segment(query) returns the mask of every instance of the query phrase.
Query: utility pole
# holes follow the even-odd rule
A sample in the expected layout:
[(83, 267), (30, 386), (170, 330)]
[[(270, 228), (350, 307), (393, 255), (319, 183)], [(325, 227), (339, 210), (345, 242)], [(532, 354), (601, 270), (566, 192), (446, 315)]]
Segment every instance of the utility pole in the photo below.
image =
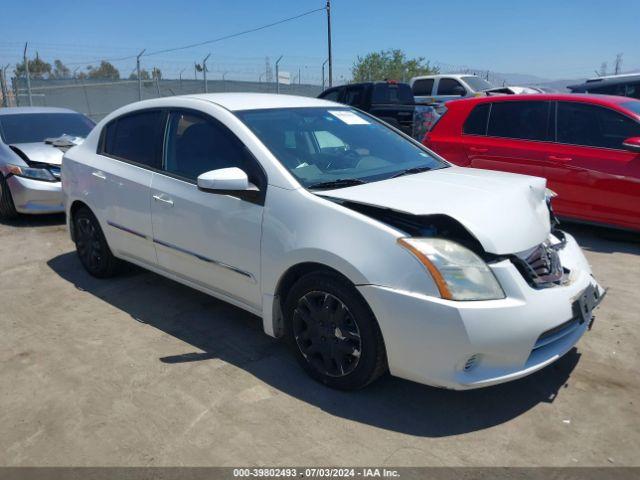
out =
[(325, 65), (327, 64), (328, 60), (327, 58), (322, 64), (322, 89), (324, 92), (325, 88)]
[(140, 57), (142, 56), (146, 49), (144, 49), (137, 55), (136, 60), (136, 66), (138, 85), (139, 100), (142, 100), (142, 83), (140, 65)]
[(186, 68), (183, 68), (179, 73), (179, 88), (182, 89), (182, 75), (183, 73)]
[(279, 63), (283, 57), (283, 55), (281, 55), (277, 60), (275, 63), (276, 75), (276, 93), (280, 93), (279, 73)]
[(328, 72), (329, 76), (328, 79), (329, 87), (332, 87), (332, 79), (333, 75), (332, 62), (332, 56), (331, 33), (331, 7), (330, 0), (327, 0), (326, 6), (327, 18), (327, 24), (328, 46)]
[(4, 107), (8, 107), (8, 92), (6, 78), (6, 70), (8, 66), (9, 65), (7, 65), (0, 70), (0, 83), (1, 91), (3, 99), (3, 105)]
[(207, 70), (206, 63), (211, 54), (210, 52), (204, 59), (202, 64), (203, 68), (204, 86), (204, 93), (208, 93), (207, 76), (206, 74)]
[(27, 55), (27, 49), (28, 43), (25, 43), (23, 58), (25, 67), (25, 71), (27, 84), (27, 89), (29, 106), (33, 106), (33, 103), (31, 90), (30, 75), (28, 62)]

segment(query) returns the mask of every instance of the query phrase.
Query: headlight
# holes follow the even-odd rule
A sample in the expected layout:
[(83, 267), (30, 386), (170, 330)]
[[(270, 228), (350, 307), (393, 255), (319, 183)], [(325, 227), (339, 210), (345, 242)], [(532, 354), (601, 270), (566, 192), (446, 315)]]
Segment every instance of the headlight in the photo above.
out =
[(461, 245), (445, 239), (433, 238), (399, 238), (398, 243), (412, 253), (423, 265), (432, 276), (438, 288), (442, 298), (453, 300), (483, 300), (500, 299), (506, 297), (493, 273), (483, 260), (474, 253)]
[(52, 182), (57, 180), (50, 171), (46, 169), (42, 168), (35, 168), (23, 166), (13, 165), (9, 165), (9, 172), (15, 175), (27, 178)]

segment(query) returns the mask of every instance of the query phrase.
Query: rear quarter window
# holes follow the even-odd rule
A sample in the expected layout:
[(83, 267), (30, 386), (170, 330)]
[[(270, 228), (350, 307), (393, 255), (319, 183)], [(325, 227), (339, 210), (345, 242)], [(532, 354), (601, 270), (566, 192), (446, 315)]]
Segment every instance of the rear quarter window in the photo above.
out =
[(489, 102), (475, 106), (464, 123), (463, 128), (463, 134), (480, 135), (486, 135), (490, 106)]

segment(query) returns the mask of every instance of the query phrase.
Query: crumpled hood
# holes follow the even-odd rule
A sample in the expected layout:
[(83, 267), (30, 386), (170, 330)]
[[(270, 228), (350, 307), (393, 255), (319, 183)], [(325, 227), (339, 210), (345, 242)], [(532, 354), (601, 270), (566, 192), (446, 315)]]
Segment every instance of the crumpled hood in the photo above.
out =
[(62, 148), (80, 144), (84, 139), (80, 137), (72, 137), (64, 135), (56, 139), (48, 139), (42, 142), (26, 143), (19, 143), (11, 144), (10, 147), (17, 149), (23, 153), (31, 161), (60, 166), (62, 162), (62, 158), (64, 154)]
[(508, 173), (458, 167), (451, 167), (357, 186), (316, 192), (320, 196), (350, 201), (416, 215), (444, 214), (454, 218), (476, 237), (486, 251), (495, 254), (510, 254), (524, 251), (545, 241), (550, 233), (550, 217), (545, 197), (546, 180), (542, 178)]

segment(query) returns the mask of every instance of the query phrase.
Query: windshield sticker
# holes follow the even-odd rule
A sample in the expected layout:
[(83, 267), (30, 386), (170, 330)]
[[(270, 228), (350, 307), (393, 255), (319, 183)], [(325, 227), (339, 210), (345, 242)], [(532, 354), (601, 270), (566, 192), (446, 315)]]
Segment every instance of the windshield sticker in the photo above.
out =
[(368, 121), (352, 112), (348, 111), (329, 111), (330, 115), (331, 114), (345, 123), (351, 125), (366, 125), (370, 124)]

